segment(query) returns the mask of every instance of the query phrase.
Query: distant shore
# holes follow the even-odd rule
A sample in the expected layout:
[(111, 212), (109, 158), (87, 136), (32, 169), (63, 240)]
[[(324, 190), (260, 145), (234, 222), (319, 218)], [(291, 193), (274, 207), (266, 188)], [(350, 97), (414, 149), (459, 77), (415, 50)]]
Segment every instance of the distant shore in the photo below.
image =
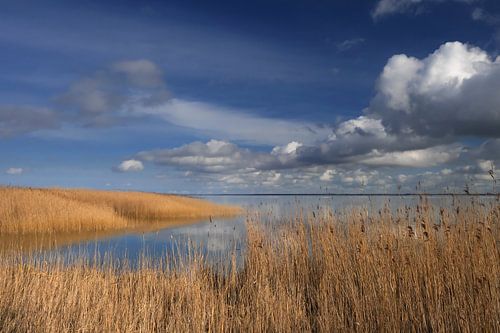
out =
[(496, 196), (500, 196), (500, 193), (492, 193), (488, 192), (484, 193), (429, 193), (223, 193), (201, 194), (184, 194), (190, 197), (231, 196), (385, 196), (389, 197), (408, 196), (424, 196), (428, 197), (433, 196), (490, 196), (494, 197)]

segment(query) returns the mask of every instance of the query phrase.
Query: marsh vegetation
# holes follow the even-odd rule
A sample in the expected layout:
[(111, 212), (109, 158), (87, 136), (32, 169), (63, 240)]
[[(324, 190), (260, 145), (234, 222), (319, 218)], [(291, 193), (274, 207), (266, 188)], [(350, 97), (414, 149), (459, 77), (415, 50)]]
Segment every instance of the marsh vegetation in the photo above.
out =
[(123, 230), (160, 222), (174, 225), (181, 220), (191, 221), (200, 218), (207, 218), (211, 216), (230, 216), (241, 213), (241, 209), (234, 206), (220, 205), (204, 200), (181, 196), (138, 192), (124, 192), (75, 189), (77, 190), (0, 187), (0, 236), (11, 235), (31, 235), (75, 233), (103, 231)]
[(362, 208), (340, 213), (320, 206), (309, 211), (300, 210), (280, 223), (273, 223), (267, 214), (255, 213), (247, 216), (247, 243), (242, 265), (236, 265), (236, 250), (215, 264), (207, 262), (206, 254), (194, 247), (186, 257), (142, 258), (139, 267), (129, 267), (112, 259), (96, 261), (91, 258), (82, 258), (69, 264), (57, 256), (50, 261), (39, 257), (11, 256), (0, 259), (0, 330), (5, 331), (59, 332), (64, 331), (236, 331), (274, 331), (285, 332), (308, 331), (433, 331), (437, 332), (470, 331), (500, 331), (500, 207), (498, 199), (486, 203), (479, 200), (447, 207), (434, 207), (423, 198), (419, 204), (391, 210), (387, 205), (374, 213)]

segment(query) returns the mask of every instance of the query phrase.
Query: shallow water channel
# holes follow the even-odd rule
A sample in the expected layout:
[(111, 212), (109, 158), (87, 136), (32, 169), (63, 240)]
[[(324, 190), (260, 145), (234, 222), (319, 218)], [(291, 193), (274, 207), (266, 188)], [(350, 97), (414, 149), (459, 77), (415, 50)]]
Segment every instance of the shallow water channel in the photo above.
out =
[[(84, 256), (88, 258), (111, 258), (118, 261), (126, 261), (134, 265), (145, 256), (156, 260), (167, 256), (181, 258), (189, 255), (193, 248), (204, 256), (210, 262), (236, 254), (240, 262), (245, 250), (247, 219), (259, 220), (268, 226), (284, 223), (301, 213), (316, 211), (326, 207), (338, 212), (348, 212), (355, 208), (365, 208), (375, 214), (387, 204), (392, 210), (407, 205), (415, 206), (419, 201), (419, 196), (320, 196), (276, 196), (209, 196), (200, 198), (220, 203), (235, 204), (245, 208), (246, 212), (244, 215), (228, 219), (215, 218), (198, 221), (178, 221), (175, 227), (166, 227), (160, 223), (139, 228), (124, 233), (92, 234), (78, 234), (42, 241), (39, 246), (29, 239), (19, 240), (21, 248), (27, 249), (32, 254), (51, 257), (78, 258)], [(454, 205), (474, 200), (481, 202), (490, 202), (498, 200), (494, 197), (464, 197), (439, 196), (428, 198), (430, 203), (438, 208)]]

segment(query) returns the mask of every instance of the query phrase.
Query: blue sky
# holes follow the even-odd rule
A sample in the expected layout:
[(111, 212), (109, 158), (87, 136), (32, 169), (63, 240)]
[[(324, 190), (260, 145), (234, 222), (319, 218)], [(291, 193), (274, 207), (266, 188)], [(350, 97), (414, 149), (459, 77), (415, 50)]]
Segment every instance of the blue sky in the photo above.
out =
[(479, 191), (492, 190), (491, 174), (500, 160), (500, 57), (500, 2), (493, 0), (468, 0), (292, 1), (262, 1), (1, 1), (0, 19), (0, 183), (7, 185), (84, 187), (175, 192), (316, 192), (328, 190), (342, 192), (413, 190), (419, 181), (426, 190), (462, 190), (466, 183)]

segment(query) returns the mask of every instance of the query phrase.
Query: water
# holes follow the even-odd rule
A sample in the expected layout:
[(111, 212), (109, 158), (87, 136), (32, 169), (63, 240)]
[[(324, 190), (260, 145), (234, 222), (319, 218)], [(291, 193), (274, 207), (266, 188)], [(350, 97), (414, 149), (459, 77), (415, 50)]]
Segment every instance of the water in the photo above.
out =
[[(209, 262), (216, 262), (222, 258), (227, 258), (236, 253), (239, 263), (245, 250), (247, 216), (251, 217), (259, 213), (262, 219), (270, 221), (275, 225), (286, 221), (300, 210), (307, 211), (317, 211), (323, 207), (328, 207), (338, 212), (349, 211), (354, 208), (364, 207), (374, 214), (387, 203), (392, 210), (407, 205), (415, 206), (419, 200), (419, 196), (395, 197), (377, 196), (373, 197), (363, 196), (211, 196), (202, 198), (220, 203), (239, 205), (246, 208), (247, 215), (228, 219), (221, 219), (203, 220), (192, 224), (171, 228), (162, 228), (152, 231), (137, 231), (119, 235), (96, 235), (84, 241), (80, 240), (67, 241), (69, 244), (43, 251), (44, 256), (54, 254), (62, 255), (67, 258), (79, 258), (83, 254), (89, 258), (99, 258), (110, 257), (119, 261), (124, 259), (133, 264), (138, 262), (142, 256), (158, 259), (165, 257), (185, 257), (194, 248), (206, 257)], [(447, 197), (429, 197), (431, 204), (442, 207), (454, 205), (454, 200), (468, 201), (477, 200), (482, 202), (496, 200), (494, 197), (481, 198), (461, 197), (457, 199)]]

